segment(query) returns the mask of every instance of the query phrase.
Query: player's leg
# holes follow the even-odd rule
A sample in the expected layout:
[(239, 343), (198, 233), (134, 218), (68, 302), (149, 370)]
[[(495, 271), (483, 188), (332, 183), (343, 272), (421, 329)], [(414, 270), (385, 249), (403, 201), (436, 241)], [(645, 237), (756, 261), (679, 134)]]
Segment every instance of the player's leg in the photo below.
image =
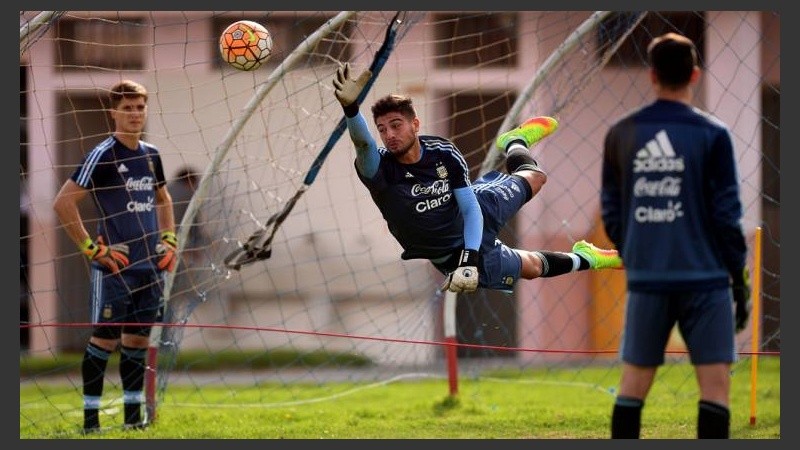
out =
[(144, 274), (137, 277), (135, 289), (132, 294), (132, 300), (128, 313), (128, 323), (134, 323), (140, 325), (126, 325), (123, 329), (119, 371), (123, 389), (124, 417), (124, 425), (126, 429), (138, 429), (143, 428), (147, 425), (142, 418), (142, 405), (144, 397), (144, 388), (146, 365), (146, 359), (151, 328), (157, 319), (162, 295), (162, 277), (158, 275)]
[(506, 154), (506, 168), (509, 174), (514, 174), (523, 178), (529, 185), (531, 189), (531, 197), (535, 196), (540, 190), (547, 180), (547, 176), (538, 163), (530, 154), (529, 149), (543, 138), (553, 133), (558, 127), (557, 121), (549, 116), (529, 118), (518, 127), (500, 135), (496, 142), (496, 147)]
[(100, 430), (99, 412), (104, 385), (104, 380), (108, 359), (118, 345), (120, 338), (120, 327), (103, 325), (120, 321), (124, 301), (117, 282), (117, 277), (106, 274), (96, 267), (92, 267), (90, 278), (91, 321), (95, 324), (92, 335), (86, 348), (81, 365), (83, 402), (84, 406), (84, 433), (91, 433)]
[(90, 339), (84, 353), (81, 367), (84, 420), (83, 429), (85, 433), (99, 432), (100, 426), (99, 414), (104, 386), (104, 379), (108, 360), (118, 344), (119, 340), (98, 337), (96, 333), (105, 334), (114, 330), (119, 330), (119, 327), (96, 327), (93, 335)]
[(669, 295), (654, 293), (629, 292), (625, 308), (625, 321), (620, 351), (623, 366), (619, 389), (613, 407), (611, 421), (611, 439), (635, 439), (640, 437), (642, 409), (654, 380), (658, 367), (664, 363), (664, 352), (674, 323), (676, 314), (670, 306), (672, 302)]
[(611, 424), (611, 439), (638, 439), (640, 435), (642, 410), (657, 371), (657, 366), (639, 366), (623, 362), (620, 386), (620, 390), (616, 397), (612, 411)]
[[(543, 172), (539, 170), (518, 169), (512, 169), (513, 165), (507, 164), (507, 169), (510, 174), (520, 177), (525, 180), (530, 187), (531, 193), (527, 200), (531, 199), (540, 192), (547, 180), (547, 175)], [(531, 161), (535, 163), (535, 161), (530, 155), (526, 155)]]
[(680, 330), (689, 351), (691, 361), (695, 368), (700, 392), (697, 421), (697, 438), (728, 438), (730, 421), (729, 401), (730, 383), (730, 368), (736, 357), (735, 350), (734, 326), (731, 308), (732, 301), (730, 291), (727, 287), (706, 291), (684, 294), (682, 301), (683, 310), (679, 322)]
[(533, 279), (541, 277), (552, 277), (576, 271), (590, 269), (589, 262), (574, 253), (569, 253), (549, 251), (528, 251), (511, 248), (496, 239), (488, 243), (485, 238), (480, 250), (481, 258), (481, 263), (479, 267), (479, 287), (510, 291), (518, 279)]
[[(527, 279), (556, 276), (580, 270), (611, 268), (622, 268), (622, 262), (616, 250), (604, 250), (584, 241), (577, 242), (571, 252), (512, 250), (508, 249), (510, 261), (505, 264), (503, 270), (497, 270), (498, 280), (503, 280), (500, 284), (507, 287), (506, 281), (513, 275), (513, 282), (520, 278)], [(507, 222), (530, 198), (532, 194), (528, 182), (517, 174), (508, 175), (492, 170), (474, 182), (472, 187), (479, 203), (484, 220), (484, 229), (480, 253), (482, 259), (486, 259), (487, 251), (496, 246), (495, 240), (500, 230)], [(512, 274), (513, 266), (522, 264), (518, 271)], [(449, 267), (441, 267), (445, 274)]]
[(122, 335), (122, 343), (120, 353), (120, 360), (119, 371), (123, 389), (124, 423), (125, 428), (140, 428), (144, 426), (141, 412), (144, 394), (144, 380), (146, 365), (147, 345), (148, 339), (138, 334), (138, 329), (143, 327), (128, 327)]
[(585, 241), (579, 241), (573, 247), (573, 252), (563, 252), (543, 250), (536, 251), (518, 250), (522, 263), (521, 277), (525, 279), (534, 279), (540, 277), (553, 277), (573, 272), (591, 269), (622, 268), (622, 261), (616, 250), (601, 249)]
[(531, 251), (516, 249), (514, 250), (519, 254), (522, 264), (520, 277), (529, 280), (541, 277), (553, 277), (580, 270), (585, 270), (589, 268), (589, 263), (585, 260), (581, 259), (577, 254), (544, 250), (540, 251)]
[(730, 411), (728, 407), (730, 387), (730, 373), (731, 365), (726, 363), (696, 365), (695, 369), (700, 391), (700, 399), (698, 403), (697, 430), (697, 438), (725, 439), (729, 438), (730, 428)]

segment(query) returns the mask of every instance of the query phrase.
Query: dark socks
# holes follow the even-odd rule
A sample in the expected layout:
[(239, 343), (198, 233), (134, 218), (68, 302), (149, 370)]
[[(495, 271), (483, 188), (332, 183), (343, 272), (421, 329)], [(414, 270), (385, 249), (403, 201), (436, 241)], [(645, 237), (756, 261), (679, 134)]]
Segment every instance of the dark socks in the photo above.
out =
[(84, 401), (84, 430), (99, 429), (99, 413), (100, 401), (103, 391), (104, 377), (107, 364), (110, 353), (99, 347), (91, 343), (89, 343), (84, 354), (82, 365), (83, 391)]
[[(543, 271), (541, 277), (553, 277), (565, 274), (574, 271), (574, 260), (567, 254), (562, 252), (542, 251), (536, 251), (543, 263)], [(580, 264), (577, 270), (584, 270), (589, 268), (589, 263), (584, 259), (579, 257)]]
[(543, 172), (534, 158), (530, 154), (528, 150), (520, 147), (514, 147), (506, 154), (506, 168), (509, 174), (513, 173), (520, 170), (533, 170)]
[(638, 439), (640, 436), (641, 422), (641, 414), (644, 403), (642, 400), (630, 397), (625, 397), (619, 396), (616, 400), (613, 408), (611, 426), (611, 439)]
[(124, 393), (124, 423), (130, 425), (137, 424), (142, 422), (141, 413), (141, 402), (144, 384), (145, 363), (146, 349), (137, 348), (133, 348), (122, 346), (120, 354), (120, 365), (119, 369)]
[(575, 255), (580, 259), (580, 264), (578, 270), (586, 270), (591, 268), (589, 261), (585, 259), (585, 258), (578, 254)]
[(722, 405), (708, 401), (700, 400), (698, 406), (697, 435), (698, 439), (729, 439), (730, 413), (728, 408)]

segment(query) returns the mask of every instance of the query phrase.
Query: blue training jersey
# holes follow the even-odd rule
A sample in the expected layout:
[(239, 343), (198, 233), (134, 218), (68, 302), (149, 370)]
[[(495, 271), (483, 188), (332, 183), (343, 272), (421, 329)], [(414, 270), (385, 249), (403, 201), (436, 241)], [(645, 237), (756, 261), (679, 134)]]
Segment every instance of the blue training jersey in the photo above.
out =
[(155, 247), (160, 241), (160, 230), (158, 225), (155, 196), (156, 189), (164, 186), (165, 182), (163, 167), (157, 148), (141, 140), (135, 150), (127, 147), (112, 136), (100, 143), (85, 156), (81, 164), (70, 178), (81, 187), (93, 190), (92, 195), (100, 217), (96, 232), (98, 236), (102, 236), (106, 245), (123, 243), (128, 245), (130, 265), (125, 271), (156, 271)]
[(356, 170), (361, 181), (367, 188), (387, 223), (390, 232), (404, 249), (400, 257), (407, 260), (416, 258), (433, 259), (448, 256), (464, 247), (464, 221), (453, 191), (470, 185), (468, 167), (461, 153), (450, 140), (439, 137), (423, 135), (419, 137), (422, 151), (421, 160), (412, 164), (399, 163), (386, 148), (378, 148), (379, 160), (377, 171), (373, 177), (368, 179)]
[(746, 244), (741, 225), (742, 211), (736, 167), (731, 136), (725, 124), (708, 113), (679, 102), (658, 100), (620, 119), (609, 130), (605, 138), (601, 196), (602, 217), (607, 234), (620, 253), (624, 262), (629, 289), (647, 291), (712, 289), (729, 285), (729, 275), (742, 270), (745, 264)]

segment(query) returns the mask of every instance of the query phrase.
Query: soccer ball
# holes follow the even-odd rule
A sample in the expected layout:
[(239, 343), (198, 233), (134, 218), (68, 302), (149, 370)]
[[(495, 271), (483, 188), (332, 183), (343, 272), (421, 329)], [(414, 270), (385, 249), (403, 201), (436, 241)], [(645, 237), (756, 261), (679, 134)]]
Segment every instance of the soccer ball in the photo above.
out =
[(272, 53), (272, 39), (268, 30), (258, 23), (246, 20), (240, 20), (229, 25), (221, 34), (219, 40), (219, 48), (223, 59), (230, 65), (238, 70), (249, 71), (256, 69), (269, 59)]

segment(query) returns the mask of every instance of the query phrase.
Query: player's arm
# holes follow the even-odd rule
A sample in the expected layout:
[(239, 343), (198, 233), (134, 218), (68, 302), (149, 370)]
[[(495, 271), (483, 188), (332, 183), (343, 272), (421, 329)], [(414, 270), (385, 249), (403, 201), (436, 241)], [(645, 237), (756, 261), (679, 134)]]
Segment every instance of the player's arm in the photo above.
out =
[(157, 213), (159, 228), (162, 233), (166, 231), (175, 231), (175, 222), (173, 204), (172, 198), (165, 184), (155, 189), (155, 197)]
[(464, 186), (453, 191), (464, 221), (464, 247), (460, 254), (458, 267), (448, 275), (441, 289), (456, 292), (472, 292), (477, 289), (479, 280), (478, 264), (479, 260), (479, 252), (483, 229), (483, 218), (479, 204), (475, 195), (470, 186)]
[(707, 165), (707, 172), (705, 176), (705, 190), (709, 205), (712, 209), (711, 217), (714, 233), (719, 243), (723, 259), (731, 274), (736, 274), (740, 273), (745, 264), (746, 252), (746, 244), (741, 224), (741, 219), (743, 214), (740, 200), (738, 179), (732, 143), (728, 134), (721, 134), (714, 143), (710, 157), (712, 164)]
[(463, 226), (464, 246), (460, 255), (458, 267), (448, 276), (443, 288), (455, 292), (472, 292), (477, 289), (479, 280), (478, 271), (479, 253), (483, 231), (483, 218), (480, 205), (474, 192), (471, 187), (468, 164), (459, 152), (455, 151), (450, 154), (451, 158), (444, 161), (449, 173), (456, 174), (450, 180), (454, 195), (464, 222)]
[(603, 161), (601, 173), (601, 192), (600, 197), (602, 221), (607, 235), (618, 251), (622, 252), (622, 218), (621, 175), (622, 167), (614, 156), (621, 154), (620, 150), (616, 148), (617, 143), (614, 137), (614, 131), (612, 128), (606, 136), (604, 142)]
[(483, 216), (476, 195), (470, 186), (454, 189), (455, 197), (464, 219), (464, 236), (465, 248), (477, 251), (480, 247), (483, 229)]
[(67, 234), (74, 243), (78, 246), (87, 239), (91, 239), (90, 235), (83, 224), (78, 205), (83, 199), (87, 197), (89, 190), (80, 186), (71, 179), (68, 179), (62, 186), (55, 199), (53, 206), (56, 213)]
[(362, 72), (358, 79), (351, 79), (349, 75), (349, 63), (345, 63), (337, 69), (333, 82), (336, 97), (343, 108), (350, 137), (356, 148), (356, 167), (360, 174), (367, 178), (372, 178), (377, 171), (380, 157), (377, 150), (376, 142), (369, 132), (367, 124), (363, 116), (359, 111), (359, 106), (357, 102), (357, 98), (372, 75), (368, 69)]
[(178, 260), (177, 253), (177, 248), (178, 244), (175, 229), (175, 225), (173, 203), (171, 196), (165, 184), (161, 184), (155, 191), (157, 218), (160, 231), (160, 241), (156, 247), (156, 252), (158, 256), (157, 267), (162, 270), (172, 271), (176, 268)]
[(68, 179), (62, 186), (55, 199), (53, 207), (65, 231), (70, 238), (89, 259), (97, 261), (113, 273), (117, 273), (122, 268), (128, 265), (127, 246), (123, 243), (106, 247), (101, 235), (96, 242), (86, 229), (83, 223), (78, 206), (80, 202), (88, 196), (89, 190), (75, 183), (72, 179)]
[(347, 117), (346, 121), (349, 133), (356, 150), (356, 167), (361, 175), (369, 179), (373, 177), (378, 169), (380, 158), (377, 148), (377, 144), (370, 134), (365, 119), (359, 111), (354, 117)]
[(750, 281), (749, 270), (746, 265), (747, 248), (741, 221), (743, 215), (739, 192), (740, 191), (732, 142), (729, 132), (719, 134), (712, 147), (710, 160), (714, 163), (707, 165), (708, 171), (705, 175), (705, 189), (709, 204), (712, 209), (711, 213), (713, 232), (730, 275), (736, 309), (736, 328), (739, 332), (746, 327), (750, 312)]

